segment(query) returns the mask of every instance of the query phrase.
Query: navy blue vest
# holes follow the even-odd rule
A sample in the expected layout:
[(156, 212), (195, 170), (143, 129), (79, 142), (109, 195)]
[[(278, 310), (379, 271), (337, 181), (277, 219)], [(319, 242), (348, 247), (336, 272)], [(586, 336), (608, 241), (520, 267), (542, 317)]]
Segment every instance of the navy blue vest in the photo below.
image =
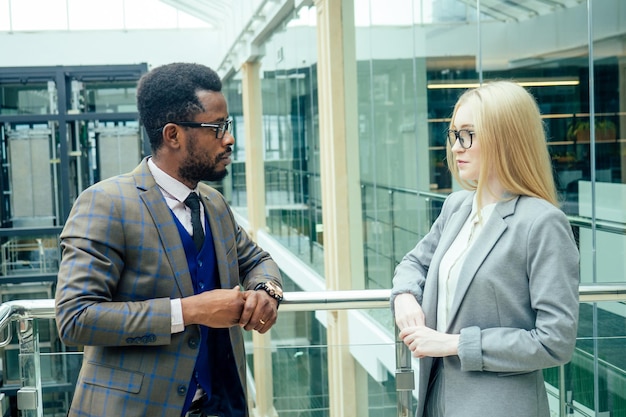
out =
[[(217, 279), (218, 275), (214, 244), (208, 219), (205, 212), (205, 238), (200, 253), (198, 253), (192, 238), (175, 216), (176, 224), (182, 241), (194, 288), (194, 294), (215, 289), (218, 285)], [(212, 387), (211, 382), (211, 363), (213, 342), (211, 343), (213, 337), (211, 328), (200, 325), (201, 337), (198, 356), (190, 383), (182, 414), (184, 415), (189, 409), (198, 385), (200, 385), (206, 393), (208, 398), (211, 398)]]

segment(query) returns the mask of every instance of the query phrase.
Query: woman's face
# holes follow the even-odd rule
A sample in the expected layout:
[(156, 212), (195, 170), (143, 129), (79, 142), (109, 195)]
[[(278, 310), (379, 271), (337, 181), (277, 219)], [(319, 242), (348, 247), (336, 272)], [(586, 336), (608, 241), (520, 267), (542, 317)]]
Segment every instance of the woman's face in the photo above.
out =
[[(476, 135), (472, 133), (472, 144), (470, 148), (466, 149), (462, 147), (459, 140), (455, 140), (451, 149), (454, 155), (460, 178), (466, 181), (478, 181), (481, 161), (480, 156), (480, 142)], [(467, 104), (461, 104), (457, 110), (452, 123), (452, 129), (457, 131), (466, 130), (474, 133), (474, 123), (473, 112)], [(465, 146), (470, 144), (466, 139)]]

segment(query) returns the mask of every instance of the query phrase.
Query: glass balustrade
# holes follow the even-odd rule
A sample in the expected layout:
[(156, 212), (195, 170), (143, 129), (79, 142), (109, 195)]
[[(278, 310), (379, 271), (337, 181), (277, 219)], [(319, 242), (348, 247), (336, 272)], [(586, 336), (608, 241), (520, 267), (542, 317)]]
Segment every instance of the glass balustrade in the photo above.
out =
[[(402, 343), (394, 340), (395, 330), (391, 319), (386, 326), (370, 316), (372, 310), (382, 314), (387, 308), (389, 290), (367, 290), (332, 292), (296, 292), (286, 293), (278, 321), (270, 333), (262, 335), (245, 332), (251, 405), (264, 416), (274, 413), (282, 417), (328, 417), (333, 395), (329, 378), (328, 357), (342, 351), (355, 363), (353, 367), (355, 387), (345, 387), (354, 391), (358, 397), (356, 415), (373, 417), (396, 416), (413, 416), (415, 403), (412, 389), (414, 374), (406, 372), (417, 366)], [(626, 343), (626, 286), (593, 285), (581, 287), (580, 321), (576, 350), (569, 364), (544, 371), (553, 416), (626, 416), (626, 360), (623, 354)], [(64, 416), (70, 403), (82, 360), (82, 351), (72, 351), (58, 343), (45, 344), (40, 341), (49, 339), (47, 327), (54, 317), (54, 301), (50, 299), (9, 301), (0, 305), (0, 349), (5, 350), (13, 344), (19, 345), (12, 356), (5, 356), (4, 372), (17, 367), (18, 382), (12, 386), (5, 383), (1, 389), (6, 398), (16, 398), (2, 407), (14, 408), (7, 415), (38, 416)], [(348, 318), (349, 343), (345, 345), (328, 344), (326, 328), (329, 315), (344, 312)]]

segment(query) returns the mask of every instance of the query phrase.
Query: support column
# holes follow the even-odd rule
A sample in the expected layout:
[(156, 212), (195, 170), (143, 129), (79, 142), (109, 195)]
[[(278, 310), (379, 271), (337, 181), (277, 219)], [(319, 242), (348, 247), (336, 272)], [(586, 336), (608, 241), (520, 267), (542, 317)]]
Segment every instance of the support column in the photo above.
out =
[[(245, 62), (242, 66), (242, 96), (243, 114), (245, 122), (245, 143), (246, 155), (245, 160), (247, 205), (250, 228), (248, 232), (255, 240), (257, 231), (266, 227), (265, 204), (264, 158), (262, 130), (262, 106), (260, 72), (260, 62)], [(273, 385), (271, 343), (270, 332), (263, 335), (253, 331), (254, 376), (256, 391), (256, 407), (249, 403), (249, 408), (254, 417), (277, 417), (273, 404)]]
[(245, 122), (245, 160), (247, 204), (250, 227), (249, 232), (254, 240), (257, 230), (265, 229), (266, 223), (264, 161), (262, 114), (262, 105), (260, 73), (260, 62), (244, 62), (241, 68), (242, 80), (242, 98), (243, 114)]
[(256, 391), (256, 405), (253, 410), (249, 405), (253, 417), (277, 417), (278, 415), (274, 407), (273, 400), (273, 376), (271, 340), (270, 333), (263, 334), (253, 331), (254, 378)]
[[(618, 58), (618, 91), (620, 92), (619, 97), (619, 106), (618, 110), (620, 114), (618, 122), (619, 126), (619, 130), (617, 132), (617, 139), (626, 139), (626, 116), (624, 116), (626, 109), (626, 58)], [(620, 152), (620, 157), (621, 179), (622, 183), (626, 183), (626, 142), (621, 141), (619, 146)]]
[[(325, 270), (326, 285), (328, 290), (346, 290), (364, 287), (363, 241), (359, 162), (357, 94), (354, 15), (354, 0), (315, 0), (317, 11), (319, 117), (320, 135), (320, 158)], [(356, 392), (357, 380), (354, 360), (349, 350), (348, 311), (334, 311), (328, 313), (327, 328), (330, 417), (352, 416), (357, 408), (357, 397)]]

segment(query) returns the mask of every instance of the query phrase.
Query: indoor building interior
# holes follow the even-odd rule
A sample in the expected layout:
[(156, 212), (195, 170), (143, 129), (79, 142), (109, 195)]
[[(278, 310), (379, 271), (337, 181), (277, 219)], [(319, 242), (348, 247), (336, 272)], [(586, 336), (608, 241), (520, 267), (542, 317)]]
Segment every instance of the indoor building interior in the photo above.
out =
[[(447, 195), (459, 188), (446, 166), (446, 133), (455, 101), (464, 90), (495, 79), (511, 79), (526, 87), (538, 101), (546, 130), (561, 206), (569, 219), (580, 253), (580, 320), (575, 354), (568, 364), (544, 371), (552, 416), (626, 417), (626, 57), (626, 2), (622, 0), (115, 0), (84, 2), (77, 0), (0, 0), (0, 303), (0, 415), (5, 416), (66, 416), (81, 361), (81, 350), (62, 345), (49, 310), (60, 260), (59, 236), (77, 194), (98, 181), (132, 170), (151, 150), (138, 117), (135, 97), (137, 80), (150, 69), (169, 62), (197, 62), (214, 68), (221, 76), (236, 139), (228, 177), (213, 186), (225, 195), (239, 223), (279, 263), (286, 293), (276, 326), (266, 335), (246, 332), (250, 408), (257, 417), (373, 417), (414, 415), (417, 359), (408, 358), (399, 342), (388, 300), (395, 266), (431, 227)], [(22, 309), (2, 310), (3, 305), (23, 306), (19, 300), (41, 300), (32, 306), (41, 316)]]

